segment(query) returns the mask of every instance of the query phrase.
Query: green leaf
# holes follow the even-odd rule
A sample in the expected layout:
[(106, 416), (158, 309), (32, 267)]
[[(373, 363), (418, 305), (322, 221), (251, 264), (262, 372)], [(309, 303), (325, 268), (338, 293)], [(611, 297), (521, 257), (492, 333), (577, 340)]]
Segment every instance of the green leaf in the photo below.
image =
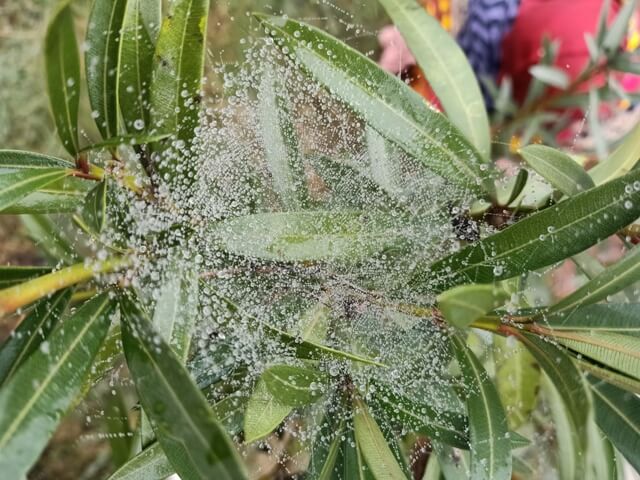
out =
[(585, 330), (593, 332), (600, 331), (607, 331), (640, 336), (640, 304), (609, 304), (579, 305), (569, 312), (545, 314), (541, 323), (555, 330)]
[(605, 160), (601, 161), (588, 172), (596, 185), (600, 185), (626, 174), (632, 170), (640, 158), (640, 123), (631, 132), (627, 134), (620, 146)]
[(162, 480), (174, 474), (175, 470), (167, 459), (159, 443), (154, 443), (138, 454), (118, 469), (108, 480)]
[(576, 358), (576, 361), (580, 369), (611, 384), (623, 389), (640, 395), (640, 380), (634, 378), (617, 371), (608, 368), (581, 356), (580, 358)]
[(67, 289), (55, 294), (50, 298), (39, 301), (34, 308), (18, 326), (0, 348), (0, 386), (8, 381), (15, 372), (34, 351), (48, 338), (50, 333), (58, 324), (66, 308), (71, 297), (71, 290)]
[(598, 90), (594, 87), (589, 92), (589, 105), (587, 115), (589, 131), (595, 145), (595, 149), (598, 160), (602, 161), (608, 156), (609, 150), (608, 144), (601, 125), (600, 118), (600, 98)]
[(97, 126), (103, 138), (108, 139), (118, 134), (118, 99), (116, 92), (119, 74), (118, 56), (120, 37), (127, 0), (95, 0), (89, 18), (86, 37), (85, 65), (89, 97), (93, 115)]
[(565, 405), (572, 434), (572, 440), (577, 447), (578, 457), (586, 452), (587, 426), (590, 408), (590, 396), (581, 373), (572, 361), (560, 348), (545, 340), (528, 333), (517, 332), (517, 336), (531, 353), (548, 376), (557, 392)]
[(48, 27), (45, 40), (45, 62), (48, 93), (55, 125), (63, 145), (72, 156), (76, 155), (79, 149), (78, 142), (78, 111), (80, 92), (80, 67), (73, 15), (71, 9), (70, 0), (63, 0), (56, 10)]
[[(633, 171), (625, 176), (579, 194), (529, 217), (505, 229), (429, 266), (419, 264), (409, 285), (423, 292), (439, 291), (464, 283), (488, 283), (508, 278), (549, 265), (582, 251), (614, 233), (640, 216), (640, 171)], [(634, 182), (638, 182), (638, 191), (634, 187)]]
[(601, 301), (640, 280), (640, 248), (635, 248), (624, 257), (624, 258), (597, 275), (581, 287), (552, 306), (549, 310), (554, 313), (569, 311), (578, 307), (594, 303)]
[(613, 23), (609, 27), (605, 34), (601, 44), (604, 51), (609, 56), (617, 52), (621, 49), (621, 43), (628, 30), (629, 22), (636, 8), (637, 0), (627, 0), (620, 10)]
[(482, 157), (488, 161), (491, 151), (489, 123), (483, 97), (475, 74), (464, 53), (451, 35), (443, 29), (437, 19), (427, 13), (424, 7), (414, 0), (379, 0), (404, 38), (422, 70), (424, 75), (440, 101), (449, 119), (478, 150)]
[(376, 383), (372, 393), (373, 398), (371, 405), (377, 409), (384, 410), (386, 418), (397, 421), (410, 431), (423, 434), (435, 441), (441, 442), (458, 448), (465, 449), (469, 447), (468, 434), (467, 436), (468, 421), (465, 416), (454, 412), (437, 411), (425, 402), (416, 402), (393, 392), (392, 388)]
[(35, 169), (24, 169), (11, 173), (0, 174), (0, 212), (2, 212), (27, 196), (31, 193), (47, 185), (67, 177), (72, 171), (67, 169), (57, 168), (37, 168)]
[(327, 378), (326, 374), (319, 371), (306, 368), (284, 365), (275, 365), (266, 369), (263, 373), (261, 378), (268, 390), (280, 404), (294, 406), (304, 406), (313, 403), (323, 396), (326, 390)]
[(259, 379), (248, 402), (244, 417), (244, 431), (246, 443), (251, 443), (268, 435), (290, 414), (293, 408), (291, 405), (282, 404), (268, 389), (264, 380)]
[(596, 420), (599, 427), (636, 470), (640, 472), (640, 400), (636, 395), (596, 379), (589, 378), (593, 395)]
[[(171, 13), (164, 20), (158, 37), (154, 59), (153, 79), (150, 90), (151, 112), (151, 124), (166, 132), (172, 132), (189, 147), (195, 134), (194, 129), (198, 126), (199, 118), (200, 96), (205, 54), (205, 39), (210, 1), (206, 0), (178, 0), (172, 3)], [(158, 167), (159, 174), (175, 176), (177, 164), (175, 159), (164, 159)], [(184, 171), (180, 176), (189, 180), (195, 165), (192, 163), (183, 165)]]
[(365, 403), (359, 398), (354, 399), (354, 433), (357, 444), (358, 451), (364, 458), (368, 467), (376, 480), (406, 480), (406, 476), (403, 471), (401, 466), (396, 461), (379, 426), (371, 415)]
[(95, 182), (75, 177), (66, 177), (60, 180), (52, 182), (20, 199), (1, 212), (4, 214), (34, 214), (57, 213), (76, 212), (84, 203), (84, 199), (89, 190), (95, 185)]
[(613, 58), (610, 62), (610, 68), (621, 72), (630, 73), (636, 75), (640, 75), (640, 63), (638, 60), (638, 56), (634, 54), (621, 52)]
[(171, 267), (166, 281), (160, 289), (153, 316), (153, 324), (162, 336), (170, 345), (178, 357), (185, 363), (188, 357), (192, 337), (198, 312), (198, 270), (190, 266), (180, 264)]
[(86, 198), (84, 207), (82, 211), (82, 219), (91, 232), (98, 234), (102, 232), (105, 226), (107, 215), (106, 211), (107, 203), (108, 180), (105, 179), (98, 183), (88, 194)]
[[(136, 133), (150, 128), (149, 108), (150, 104), (150, 87), (152, 80), (153, 64), (155, 45), (161, 23), (162, 0), (127, 0), (124, 15), (120, 40), (119, 61), (119, 74), (117, 86), (117, 94), (124, 127), (127, 132)], [(152, 143), (149, 141), (139, 141), (139, 143)]]
[(52, 272), (52, 267), (28, 266), (0, 266), (0, 289), (8, 288), (47, 274)]
[(309, 201), (304, 180), (304, 170), (301, 159), (296, 132), (292, 121), (287, 98), (283, 96), (280, 90), (276, 76), (277, 72), (267, 65), (259, 89), (259, 102), (257, 111), (259, 123), (259, 130), (263, 140), (265, 153), (265, 160), (271, 176), (274, 189), (286, 210), (297, 210), (305, 207)]
[(123, 345), (128, 367), (135, 382), (142, 406), (152, 422), (154, 430), (165, 453), (181, 478), (208, 480), (212, 478), (231, 479), (247, 478), (235, 448), (223, 428), (217, 421), (209, 405), (173, 351), (152, 327), (145, 313), (130, 298), (122, 296), (120, 301), (122, 312), (126, 320), (122, 324)]
[[(509, 426), (513, 431), (527, 422), (537, 403), (537, 395), (540, 384), (540, 368), (530, 353), (519, 343), (511, 344), (496, 335), (494, 339), (494, 358), (496, 366), (496, 386), (507, 415)], [(512, 437), (512, 447), (514, 442)]]
[(586, 460), (587, 462), (587, 477), (596, 480), (607, 478), (612, 479), (623, 479), (618, 474), (618, 465), (616, 451), (607, 437), (598, 427), (595, 420), (591, 420), (588, 425), (589, 431), (589, 447)]
[(498, 286), (492, 285), (462, 285), (446, 291), (437, 297), (438, 307), (447, 322), (459, 328), (466, 328), (472, 323), (503, 304), (509, 298), (509, 294), (503, 289)]
[[(290, 54), (318, 81), (329, 89), (332, 94), (346, 103), (374, 129), (386, 139), (395, 144), (427, 168), (442, 176), (451, 183), (463, 190), (470, 190), (480, 195), (487, 191), (492, 191), (493, 184), (488, 178), (488, 173), (481, 169), (482, 157), (445, 117), (429, 108), (423, 99), (399, 79), (379, 68), (373, 61), (336, 39), (313, 27), (290, 19), (257, 15), (257, 19), (276, 37), (278, 46), (287, 48)], [(478, 183), (478, 179), (486, 179), (483, 189)]]
[(147, 135), (143, 133), (138, 134), (126, 135), (121, 135), (96, 143), (88, 145), (80, 150), (83, 152), (94, 150), (106, 149), (121, 146), (136, 146), (156, 143), (166, 139), (172, 135), (166, 134)]
[(50, 217), (39, 214), (34, 214), (30, 215), (22, 215), (21, 220), (29, 235), (38, 247), (44, 251), (53, 263), (57, 263), (61, 260), (68, 265), (75, 263), (80, 259), (80, 257), (61, 230), (60, 225), (55, 223)]
[(40, 344), (40, 349), (31, 355), (0, 391), (0, 468), (6, 478), (23, 478), (42, 452), (65, 412), (71, 407), (81, 392), (82, 383), (107, 333), (114, 305), (109, 301), (109, 294), (105, 293), (94, 298), (88, 302), (73, 315), (65, 320), (63, 327), (56, 329), (46, 341)]
[(398, 219), (386, 214), (373, 212), (341, 211), (336, 212), (322, 211), (299, 211), (301, 212), (264, 213), (232, 218), (215, 225), (213, 231), (228, 252), (238, 255), (269, 260), (295, 262), (299, 261), (344, 260), (356, 261), (365, 258), (402, 242), (401, 234), (398, 230)]
[[(341, 447), (346, 435), (344, 421), (342, 421), (337, 425), (332, 425), (332, 415), (330, 411), (323, 419), (323, 423), (314, 443), (311, 449), (311, 458), (308, 471), (311, 478), (318, 480), (332, 480), (337, 473), (336, 468), (338, 458), (341, 452)], [(333, 439), (327, 446), (327, 439)]]
[(640, 337), (600, 331), (584, 332), (560, 331), (551, 331), (550, 334), (557, 342), (570, 349), (601, 364), (640, 380)]
[(480, 362), (473, 353), (459, 337), (453, 336), (452, 342), (467, 390), (466, 395), (467, 410), (469, 417), (471, 457), (471, 478), (495, 480), (502, 479), (510, 479), (512, 467), (511, 448), (507, 419), (496, 388)]
[(520, 150), (520, 153), (525, 160), (534, 170), (548, 181), (564, 195), (571, 196), (594, 187), (594, 183), (588, 173), (570, 157), (564, 153), (552, 148), (540, 145), (529, 145)]
[(564, 90), (570, 85), (570, 78), (564, 70), (553, 66), (538, 64), (540, 65), (535, 65), (529, 68), (529, 73), (535, 78), (548, 85)]
[(72, 169), (75, 165), (65, 160), (54, 157), (33, 152), (16, 150), (0, 150), (0, 171), (8, 170), (15, 171), (23, 169), (32, 170), (39, 168), (47, 169), (56, 167)]

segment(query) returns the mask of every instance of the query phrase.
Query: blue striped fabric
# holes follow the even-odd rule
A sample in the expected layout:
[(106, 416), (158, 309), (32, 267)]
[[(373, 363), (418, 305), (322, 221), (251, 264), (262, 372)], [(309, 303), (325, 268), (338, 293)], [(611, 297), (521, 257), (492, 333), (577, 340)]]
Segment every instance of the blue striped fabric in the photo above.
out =
[[(521, 0), (469, 0), (467, 19), (457, 38), (459, 44), (467, 56), (478, 78), (489, 78), (495, 81), (500, 68), (501, 55), (501, 44), (504, 37), (511, 27), (517, 15)], [(485, 90), (485, 99), (489, 99)]]

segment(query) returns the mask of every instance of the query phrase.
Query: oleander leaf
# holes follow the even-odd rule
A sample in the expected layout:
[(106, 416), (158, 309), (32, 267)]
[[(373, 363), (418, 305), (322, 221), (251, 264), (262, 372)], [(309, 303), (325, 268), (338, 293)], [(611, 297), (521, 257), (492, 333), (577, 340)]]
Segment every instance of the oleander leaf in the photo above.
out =
[(55, 157), (34, 152), (26, 151), (2, 149), (0, 152), (0, 172), (9, 171), (17, 171), (22, 169), (33, 170), (39, 168), (45, 169), (58, 167), (72, 169), (75, 165), (66, 160)]
[(37, 246), (42, 249), (52, 262), (57, 264), (60, 260), (69, 265), (75, 263), (81, 259), (69, 240), (60, 229), (59, 225), (47, 216), (39, 214), (30, 214), (21, 216), (21, 220), (26, 229), (28, 234)]
[(301, 406), (308, 405), (314, 402), (324, 395), (328, 378), (323, 372), (306, 368), (286, 365), (273, 365), (266, 369), (262, 374), (262, 380), (269, 391), (279, 403), (292, 406)]
[(268, 435), (280, 425), (293, 409), (293, 405), (283, 404), (271, 392), (263, 379), (259, 379), (256, 384), (248, 402), (244, 417), (244, 431), (246, 443), (251, 443)]
[(47, 274), (51, 272), (53, 267), (29, 266), (0, 266), (0, 289), (8, 288)]
[(287, 48), (289, 53), (302, 67), (365, 120), (368, 124), (386, 139), (398, 146), (428, 169), (440, 175), (461, 190), (470, 190), (479, 195), (493, 191), (493, 183), (488, 172), (480, 168), (483, 161), (482, 157), (445, 117), (429, 108), (422, 98), (396, 77), (382, 70), (372, 61), (338, 40), (309, 25), (286, 18), (255, 15), (276, 39), (279, 46)]
[(552, 264), (580, 252), (613, 234), (619, 229), (634, 221), (640, 214), (640, 183), (637, 191), (634, 187), (634, 182), (640, 182), (640, 171), (634, 170), (627, 175), (577, 195), (522, 220), (500, 232), (488, 237), (430, 265), (418, 264), (410, 283), (411, 287), (421, 292), (438, 292), (462, 283), (488, 283), (508, 278)]
[(540, 321), (543, 325), (548, 326), (554, 330), (567, 330), (580, 331), (585, 330), (590, 332), (607, 331), (623, 334), (640, 336), (640, 304), (622, 304), (606, 303), (608, 304), (578, 305), (569, 312), (564, 312), (545, 314)]
[(432, 16), (416, 0), (379, 0), (404, 38), (422, 70), (426, 79), (438, 98), (450, 120), (475, 147), (484, 159), (489, 160), (491, 149), (489, 123), (483, 97), (475, 74), (464, 53), (451, 35), (442, 28), (438, 20)]
[(66, 411), (72, 406), (81, 392), (83, 381), (108, 331), (114, 306), (107, 292), (93, 298), (74, 314), (65, 320), (64, 325), (54, 331), (46, 341), (40, 344), (40, 348), (29, 357), (0, 391), (0, 466), (5, 478), (24, 478), (29, 469), (37, 460)]
[(589, 377), (590, 384), (593, 395), (596, 421), (600, 428), (617, 449), (636, 470), (640, 472), (640, 400), (636, 395), (594, 378)]
[[(127, 0), (123, 19), (119, 53), (119, 73), (117, 85), (117, 95), (124, 129), (133, 135), (140, 133), (150, 128), (150, 90), (152, 78), (155, 45), (162, 20), (161, 15), (162, 0)], [(144, 141), (138, 140), (138, 143), (150, 143), (161, 139)]]
[(175, 353), (153, 328), (145, 312), (126, 294), (119, 299), (124, 319), (122, 323), (123, 346), (128, 367), (135, 382), (141, 403), (151, 422), (155, 433), (163, 450), (178, 474), (184, 478), (208, 479), (215, 478), (234, 480), (247, 477), (233, 444), (218, 421), (206, 400)]
[(496, 480), (503, 479), (510, 479), (512, 468), (511, 445), (506, 415), (495, 386), (480, 362), (473, 353), (460, 338), (453, 336), (452, 342), (459, 365), (464, 379), (467, 409), (469, 420), (471, 460), (471, 478)]
[(630, 172), (637, 163), (640, 158), (640, 124), (633, 128), (631, 132), (626, 135), (622, 143), (611, 154), (607, 159), (601, 161), (588, 172), (596, 185), (600, 185), (622, 176)]
[(608, 56), (612, 56), (621, 49), (621, 43), (628, 30), (629, 22), (636, 8), (637, 0), (627, 0), (621, 8), (613, 23), (606, 30), (601, 45), (604, 51)]
[(156, 442), (138, 454), (122, 466), (114, 473), (110, 476), (108, 480), (161, 480), (169, 477), (176, 472), (166, 457), (159, 443)]
[(553, 66), (537, 64), (529, 68), (529, 73), (535, 78), (546, 84), (564, 90), (570, 85), (570, 78), (564, 70)]
[(386, 480), (406, 480), (406, 476), (402, 468), (397, 462), (380, 428), (370, 413), (367, 406), (359, 397), (354, 400), (354, 416), (353, 420), (354, 430), (354, 434), (358, 451), (365, 461), (367, 466), (375, 479)]
[(95, 186), (88, 194), (85, 200), (85, 204), (82, 213), (82, 219), (88, 227), (90, 231), (96, 234), (100, 234), (104, 229), (107, 219), (107, 214), (106, 210), (107, 206), (107, 192), (109, 187), (107, 179), (104, 179)]
[(520, 150), (520, 153), (529, 166), (548, 181), (564, 195), (571, 196), (594, 187), (594, 183), (588, 173), (570, 157), (564, 153), (552, 148), (541, 145), (528, 145)]
[[(155, 51), (152, 81), (150, 90), (151, 124), (163, 132), (171, 132), (189, 148), (195, 135), (195, 129), (198, 125), (205, 52), (205, 39), (210, 1), (206, 0), (179, 0), (172, 3), (170, 13), (164, 20), (159, 33)], [(178, 165), (182, 163), (180, 183), (192, 182), (195, 164), (179, 158), (175, 155), (169, 155), (156, 166), (161, 176), (175, 177)]]
[(492, 285), (460, 285), (444, 292), (437, 297), (438, 307), (445, 319), (451, 324), (459, 328), (465, 328), (480, 318), (503, 304), (510, 296), (506, 291), (498, 286)]
[(6, 383), (31, 354), (48, 338), (51, 332), (58, 325), (71, 297), (71, 290), (66, 289), (38, 302), (30, 313), (24, 318), (6, 341), (0, 346), (0, 386)]
[(594, 277), (584, 285), (555, 304), (550, 307), (549, 311), (554, 313), (563, 312), (569, 312), (581, 306), (592, 304), (601, 301), (640, 280), (640, 248), (634, 248), (623, 258)]
[(120, 39), (127, 0), (95, 0), (89, 17), (86, 38), (85, 65), (89, 99), (96, 124), (104, 139), (112, 138), (118, 134), (118, 99), (116, 91), (119, 75), (119, 57)]
[(4, 173), (0, 174), (0, 212), (6, 213), (5, 210), (27, 197), (32, 193), (50, 184), (63, 179), (71, 174), (72, 170), (56, 167), (50, 168), (21, 169), (11, 173)]

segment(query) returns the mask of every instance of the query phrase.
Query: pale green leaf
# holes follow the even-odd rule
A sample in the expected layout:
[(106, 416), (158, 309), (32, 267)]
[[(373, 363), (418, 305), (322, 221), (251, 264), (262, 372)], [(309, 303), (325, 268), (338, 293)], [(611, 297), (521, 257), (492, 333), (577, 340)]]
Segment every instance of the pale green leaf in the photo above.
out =
[(33, 169), (23, 169), (10, 173), (0, 174), (0, 213), (26, 197), (35, 191), (64, 178), (71, 174), (71, 170), (60, 168), (37, 168)]
[(588, 173), (570, 157), (564, 153), (552, 148), (540, 145), (530, 145), (521, 149), (520, 153), (529, 165), (564, 195), (571, 196), (594, 187), (594, 183)]
[(424, 7), (415, 0), (379, 0), (403, 36), (414, 56), (452, 123), (474, 144), (483, 158), (489, 160), (491, 150), (489, 124), (482, 94), (478, 82), (471, 66), (464, 53), (450, 34), (443, 29), (437, 19), (427, 13)]
[(620, 145), (607, 159), (600, 162), (588, 172), (596, 185), (600, 185), (626, 174), (632, 170), (640, 158), (640, 123), (631, 130), (631, 132), (627, 134), (623, 141)]
[(107, 179), (104, 179), (95, 186), (88, 194), (85, 200), (85, 204), (82, 213), (82, 219), (88, 227), (90, 231), (96, 234), (100, 234), (103, 230), (105, 226), (107, 218), (107, 214), (106, 210), (107, 204), (107, 191), (109, 187)]
[(261, 379), (259, 379), (248, 402), (244, 417), (244, 425), (245, 443), (251, 443), (268, 435), (292, 412), (293, 406), (280, 403), (267, 387), (265, 382)]
[(472, 323), (504, 303), (509, 298), (509, 294), (503, 289), (498, 286), (492, 285), (462, 285), (451, 289), (444, 292), (437, 297), (438, 307), (445, 319), (451, 324), (460, 328), (466, 328)]
[(561, 89), (566, 89), (570, 83), (570, 79), (565, 71), (557, 67), (546, 65), (542, 65), (535, 65), (529, 68), (529, 73), (535, 78), (548, 85)]
[(316, 401), (324, 394), (327, 387), (328, 380), (327, 375), (317, 370), (312, 370), (307, 368), (284, 365), (273, 365), (265, 370), (262, 374), (261, 378), (270, 394), (280, 403), (284, 405), (295, 406), (302, 406), (310, 404)]
[(60, 225), (54, 222), (50, 217), (40, 214), (22, 215), (21, 220), (26, 229), (28, 234), (37, 246), (42, 249), (54, 264), (61, 260), (65, 263), (69, 265), (76, 263), (80, 257), (68, 239), (60, 229)]

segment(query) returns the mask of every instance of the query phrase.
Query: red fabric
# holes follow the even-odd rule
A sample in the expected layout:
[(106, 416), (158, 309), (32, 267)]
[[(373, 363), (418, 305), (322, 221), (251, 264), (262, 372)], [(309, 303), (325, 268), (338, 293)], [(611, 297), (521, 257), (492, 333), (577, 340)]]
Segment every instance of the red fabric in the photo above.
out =
[[(542, 56), (541, 47), (544, 36), (560, 42), (559, 53), (555, 65), (565, 71), (572, 80), (579, 74), (589, 60), (589, 56), (584, 37), (586, 32), (595, 34), (603, 0), (522, 0), (520, 8), (512, 29), (503, 39), (500, 77), (509, 76), (513, 79), (515, 99), (522, 102), (526, 95), (530, 80), (529, 68), (538, 63)], [(618, 2), (613, 1), (609, 21), (613, 19), (619, 8)], [(594, 82), (602, 82), (603, 78), (595, 78)]]

